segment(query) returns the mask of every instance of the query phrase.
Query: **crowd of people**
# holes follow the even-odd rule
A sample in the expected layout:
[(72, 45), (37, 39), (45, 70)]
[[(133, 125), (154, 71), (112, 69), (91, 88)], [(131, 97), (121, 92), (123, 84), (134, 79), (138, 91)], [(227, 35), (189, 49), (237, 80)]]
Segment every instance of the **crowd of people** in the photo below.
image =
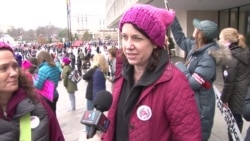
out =
[[(114, 47), (106, 49), (107, 55), (98, 49), (93, 53), (93, 48), (86, 46), (83, 50), (79, 47), (76, 58), (74, 52), (52, 53), (46, 50), (37, 51), (34, 55), (27, 57), (20, 57), (20, 53), (15, 53), (7, 43), (0, 42), (0, 117), (0, 140), (16, 140), (24, 138), (23, 128), (29, 128), (29, 124), (25, 124), (25, 119), (32, 117), (40, 123), (26, 132), (31, 135), (32, 140), (57, 141), (63, 141), (64, 137), (56, 117), (56, 106), (59, 96), (57, 89), (58, 81), (63, 81), (63, 85), (68, 93), (70, 103), (69, 110), (73, 112), (76, 108), (75, 93), (78, 89), (77, 83), (68, 78), (72, 71), (76, 70), (81, 78), (87, 82), (85, 97), (87, 110), (94, 110), (93, 102), (99, 91), (106, 90), (106, 81), (111, 81), (113, 102), (107, 116), (110, 122), (107, 132), (102, 134), (100, 140), (109, 141), (136, 141), (140, 140), (147, 141), (157, 140), (162, 141), (208, 141), (211, 135), (214, 119), (216, 104), (216, 96), (213, 86), (216, 76), (216, 66), (222, 67), (222, 74), (224, 84), (219, 98), (223, 103), (224, 107), (231, 110), (239, 131), (242, 132), (243, 118), (250, 122), (250, 77), (250, 52), (243, 35), (239, 33), (237, 29), (230, 27), (225, 28), (219, 31), (218, 26), (214, 21), (193, 19), (194, 32), (192, 37), (188, 37), (183, 33), (181, 25), (173, 10), (167, 10), (144, 4), (135, 4), (123, 13), (119, 23), (119, 29), (121, 37), (121, 50)], [(170, 30), (176, 43), (185, 53), (184, 61), (173, 63), (169, 52), (167, 30)], [(234, 137), (228, 128), (228, 135), (229, 141), (233, 141)], [(250, 140), (250, 127), (244, 140)], [(86, 132), (90, 131), (87, 125)]]

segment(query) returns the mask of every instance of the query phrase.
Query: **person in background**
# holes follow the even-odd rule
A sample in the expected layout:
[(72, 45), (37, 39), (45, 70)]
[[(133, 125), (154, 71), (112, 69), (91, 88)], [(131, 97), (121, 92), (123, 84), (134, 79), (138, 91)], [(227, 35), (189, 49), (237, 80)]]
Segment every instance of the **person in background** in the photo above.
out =
[(170, 62), (168, 53), (164, 47), (166, 30), (173, 21), (175, 14), (174, 12), (148, 5), (142, 4), (136, 4), (124, 12), (119, 24), (119, 30), (121, 33), (121, 38), (123, 57), (123, 64), (122, 69), (115, 69), (119, 75), (114, 83), (113, 92), (112, 91), (113, 99), (112, 105), (108, 112), (108, 116), (110, 123), (108, 130), (102, 137), (104, 141), (159, 141), (201, 141), (201, 130), (200, 119), (197, 106), (194, 98), (194, 94), (184, 74), (181, 72)]
[(80, 54), (78, 54), (77, 58), (77, 62), (76, 66), (77, 64), (77, 69), (81, 77), (82, 75), (82, 60)]
[[(93, 101), (95, 98), (98, 92), (102, 90), (106, 90), (106, 81), (105, 76), (107, 75), (108, 71), (108, 64), (103, 54), (95, 54), (93, 57), (93, 62), (91, 68), (83, 75), (83, 79), (87, 81), (88, 82), (86, 94), (87, 104), (87, 110), (93, 110), (94, 108)], [(87, 126), (87, 131), (89, 130)]]
[(106, 78), (108, 71), (109, 67), (108, 69), (108, 64), (105, 57), (103, 56), (105, 55), (99, 54), (95, 54), (93, 57), (92, 69), (93, 68), (97, 67), (96, 68), (96, 69), (93, 75), (93, 99), (95, 98), (98, 92), (102, 90), (106, 90), (106, 80), (105, 76)]
[(39, 89), (40, 90), (42, 89), (44, 84), (46, 80), (49, 80), (53, 82), (54, 84), (54, 98), (52, 102), (46, 99), (47, 102), (51, 108), (54, 112), (55, 114), (56, 112), (56, 104), (58, 100), (59, 96), (57, 89), (58, 83), (60, 79), (60, 72), (59, 68), (55, 65), (55, 63), (50, 54), (46, 51), (40, 51), (37, 57), (39, 68), (37, 78), (34, 83), (35, 88)]
[(95, 56), (94, 54), (93, 61), (91, 67), (83, 76), (83, 80), (85, 80), (88, 82), (86, 94), (87, 104), (87, 109), (89, 110), (93, 110), (93, 101), (98, 91), (105, 90), (106, 90), (106, 82), (105, 75), (107, 74), (108, 70), (108, 66), (107, 62), (105, 58), (102, 54), (96, 54)]
[(35, 57), (31, 57), (27, 59), (32, 63), (32, 67), (29, 69), (30, 73), (34, 75), (35, 77), (36, 75), (35, 79), (37, 77), (38, 71), (38, 65), (37, 58)]
[(214, 119), (215, 109), (215, 94), (212, 86), (214, 81), (216, 80), (216, 62), (214, 58), (210, 56), (208, 52), (213, 49), (218, 49), (218, 46), (214, 38), (216, 38), (218, 34), (218, 28), (217, 24), (212, 21), (208, 20), (203, 20), (201, 21), (197, 19), (193, 20), (194, 29), (193, 34), (191, 38), (186, 37), (183, 32), (177, 17), (176, 16), (171, 28), (172, 34), (178, 46), (185, 52), (186, 56), (185, 62), (181, 61), (176, 63), (177, 68), (182, 72), (183, 72), (188, 80), (190, 85), (192, 89), (195, 93), (195, 98), (197, 105), (199, 109), (201, 123), (202, 129), (202, 141), (208, 141), (210, 137)]
[(82, 67), (83, 71), (83, 73), (86, 73), (87, 71), (90, 67), (91, 66), (90, 59), (88, 56), (84, 56), (83, 61)]
[[(250, 61), (250, 56), (249, 49), (246, 45), (244, 41), (244, 38), (242, 38), (236, 29), (231, 27), (229, 28), (225, 28), (221, 30), (218, 43), (219, 43), (219, 45), (230, 50), (231, 59), (227, 60), (225, 60), (225, 62), (222, 66), (222, 72), (224, 83), (224, 85), (222, 91), (221, 99), (224, 104), (224, 106), (229, 107), (235, 119), (237, 124), (240, 131), (241, 132), (243, 127), (242, 110), (244, 102), (244, 99), (247, 93), (249, 85), (250, 79), (249, 80), (250, 68), (249, 69)], [(231, 136), (228, 132), (229, 140), (233, 141), (232, 137)]]
[(23, 69), (25, 74), (26, 74), (30, 81), (31, 79), (32, 83), (34, 79), (32, 73), (30, 73), (30, 68), (32, 67), (32, 63), (28, 60), (24, 60), (22, 63), (22, 69)]
[(63, 69), (62, 74), (63, 84), (66, 89), (68, 93), (71, 106), (70, 111), (75, 111), (76, 107), (75, 92), (76, 91), (78, 90), (77, 85), (77, 83), (72, 82), (69, 78), (68, 80), (69, 75), (71, 72), (72, 71), (73, 71), (71, 67), (70, 66), (70, 59), (65, 57), (62, 61), (63, 63)]
[(22, 59), (23, 61), (22, 57), (23, 58), (21, 54), (18, 52), (15, 54), (15, 57), (18, 63), (19, 67), (22, 67)]
[(59, 68), (60, 72), (60, 80), (61, 80), (63, 68), (62, 69), (62, 65), (60, 60), (57, 55), (56, 57), (55, 55), (54, 59), (53, 59), (57, 67)]
[(32, 82), (27, 77), (20, 67), (19, 67), (12, 49), (9, 45), (3, 42), (0, 42), (0, 105), (0, 141), (15, 141), (20, 140), (21, 136), (26, 136), (22, 134), (24, 128), (20, 127), (23, 123), (23, 117), (33, 118), (32, 123), (36, 122), (36, 124), (32, 124), (32, 129), (29, 127), (24, 127), (31, 131), (31, 141), (64, 141), (64, 137), (59, 124), (55, 115), (48, 105), (40, 95), (35, 92)]
[(74, 71), (75, 67), (76, 58), (73, 52), (70, 52), (69, 55), (69, 57), (71, 61), (71, 67)]
[(110, 72), (109, 77), (106, 78), (113, 84), (111, 85), (113, 85), (115, 78), (116, 64), (116, 54), (117, 48), (115, 47), (111, 47), (113, 48), (109, 48), (108, 51), (108, 62), (110, 69), (109, 68)]

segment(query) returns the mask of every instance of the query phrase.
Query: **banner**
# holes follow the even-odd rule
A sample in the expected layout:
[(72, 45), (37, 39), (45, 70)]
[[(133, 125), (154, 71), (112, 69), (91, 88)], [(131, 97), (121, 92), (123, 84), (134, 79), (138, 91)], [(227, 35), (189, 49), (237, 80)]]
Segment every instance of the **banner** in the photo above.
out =
[(218, 89), (217, 89), (215, 85), (213, 85), (213, 88), (215, 93), (217, 106), (219, 109), (224, 118), (224, 120), (225, 120), (228, 127), (230, 133), (234, 141), (243, 141), (243, 138), (240, 132), (235, 119), (234, 118), (232, 113), (230, 109), (229, 108), (224, 106), (223, 103), (220, 98), (221, 94)]

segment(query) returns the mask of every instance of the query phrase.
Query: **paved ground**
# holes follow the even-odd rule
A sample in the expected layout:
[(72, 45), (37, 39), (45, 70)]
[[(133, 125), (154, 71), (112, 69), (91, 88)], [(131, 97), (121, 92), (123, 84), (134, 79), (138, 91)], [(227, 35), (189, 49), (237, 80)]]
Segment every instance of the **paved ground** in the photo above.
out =
[[(87, 82), (83, 81), (80, 81), (78, 85), (78, 90), (76, 93), (76, 109), (73, 113), (68, 111), (70, 106), (69, 101), (68, 95), (65, 89), (62, 84), (63, 83), (59, 83), (58, 90), (60, 95), (59, 100), (57, 106), (57, 116), (60, 123), (60, 125), (64, 134), (66, 141), (97, 141), (99, 137), (95, 136), (94, 138), (88, 140), (86, 139), (86, 135), (84, 131), (84, 125), (80, 123), (80, 120), (83, 114), (86, 109), (85, 90)], [(210, 141), (226, 141), (228, 140), (227, 133), (227, 129), (226, 124), (218, 108), (216, 108), (216, 111), (214, 119), (214, 125), (212, 130), (212, 134), (209, 140)], [(218, 66), (217, 70), (217, 74), (218, 74), (215, 84), (218, 89), (221, 90), (222, 86), (222, 80), (220, 68)], [(249, 123), (245, 121), (244, 124), (242, 136), (245, 137), (246, 131), (248, 127), (250, 124)], [(181, 58), (174, 57), (172, 62), (175, 62), (181, 60)], [(107, 87), (109, 91), (111, 87), (111, 86), (109, 82), (107, 82)]]

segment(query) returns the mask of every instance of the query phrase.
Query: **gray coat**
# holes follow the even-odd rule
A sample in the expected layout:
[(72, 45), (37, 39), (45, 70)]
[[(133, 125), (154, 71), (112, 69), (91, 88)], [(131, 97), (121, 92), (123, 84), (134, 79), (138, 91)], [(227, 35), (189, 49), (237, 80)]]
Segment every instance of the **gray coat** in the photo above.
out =
[[(211, 130), (212, 129), (215, 110), (215, 94), (212, 85), (216, 78), (216, 62), (214, 58), (208, 54), (208, 51), (213, 48), (218, 48), (216, 42), (212, 42), (207, 44), (200, 48), (195, 50), (194, 48), (195, 40), (190, 38), (185, 37), (181, 27), (176, 17), (171, 27), (172, 32), (175, 40), (178, 45), (187, 55), (186, 59), (187, 65), (182, 62), (178, 62), (176, 65), (179, 69), (181, 71), (185, 74), (188, 80), (191, 87), (195, 93), (195, 97), (199, 111), (201, 119), (202, 127), (202, 140), (206, 141), (210, 138)], [(205, 83), (200, 82), (195, 79), (194, 74), (198, 75)]]
[[(19, 103), (16, 109), (16, 112), (12, 120), (11, 121), (7, 121), (3, 119), (0, 118), (0, 140), (3, 141), (19, 141), (19, 123), (20, 117), (21, 117), (27, 113), (30, 112), (31, 115), (30, 116), (34, 118), (35, 117), (39, 117), (34, 119), (39, 119), (37, 123), (38, 123), (38, 126), (34, 126), (34, 128), (32, 128), (32, 141), (49, 141), (49, 124), (47, 111), (45, 109), (40, 103), (35, 105), (35, 104), (32, 103), (30, 99), (26, 98)], [(33, 124), (37, 120), (33, 120), (34, 122), (31, 122), (31, 128)]]

